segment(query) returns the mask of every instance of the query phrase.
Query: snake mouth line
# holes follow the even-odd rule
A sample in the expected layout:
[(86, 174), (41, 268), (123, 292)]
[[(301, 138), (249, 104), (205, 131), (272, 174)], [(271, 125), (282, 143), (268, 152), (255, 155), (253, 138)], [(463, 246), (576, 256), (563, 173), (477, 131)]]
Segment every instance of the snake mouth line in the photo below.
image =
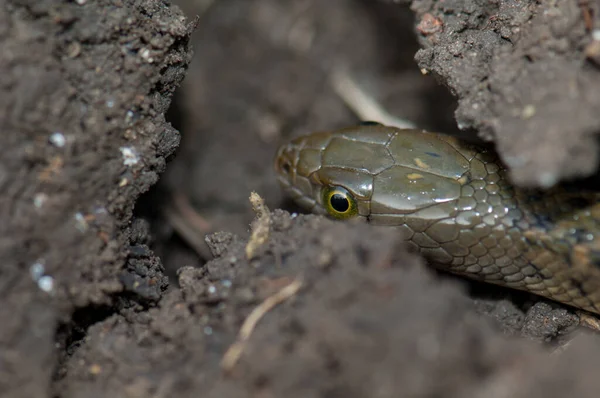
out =
[(303, 208), (306, 209), (307, 213), (326, 214), (326, 212), (319, 204), (316, 200), (310, 197), (305, 194), (298, 188), (289, 182), (286, 178), (281, 176), (277, 176), (277, 179), (283, 190), (284, 194), (288, 195), (291, 199)]

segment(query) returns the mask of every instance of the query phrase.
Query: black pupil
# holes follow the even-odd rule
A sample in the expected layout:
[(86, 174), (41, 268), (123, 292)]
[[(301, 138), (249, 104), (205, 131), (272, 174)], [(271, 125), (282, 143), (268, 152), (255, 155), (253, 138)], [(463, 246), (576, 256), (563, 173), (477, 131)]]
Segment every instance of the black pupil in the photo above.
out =
[(341, 213), (345, 212), (349, 209), (350, 205), (349, 201), (348, 200), (344, 195), (337, 193), (333, 195), (332, 194), (330, 201), (331, 207), (336, 211)]

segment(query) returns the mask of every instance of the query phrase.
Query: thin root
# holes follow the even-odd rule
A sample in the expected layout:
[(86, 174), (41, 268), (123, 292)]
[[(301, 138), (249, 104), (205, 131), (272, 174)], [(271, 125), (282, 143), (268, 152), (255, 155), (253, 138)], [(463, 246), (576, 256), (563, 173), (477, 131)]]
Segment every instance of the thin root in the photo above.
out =
[(334, 70), (331, 76), (331, 83), (336, 93), (353, 112), (363, 121), (375, 121), (383, 124), (400, 128), (415, 128), (414, 124), (406, 120), (394, 116), (388, 113), (376, 100), (357, 84), (345, 69), (340, 67)]
[(202, 259), (207, 260), (213, 257), (204, 239), (205, 235), (211, 232), (212, 228), (211, 224), (207, 221), (197, 212), (193, 208), (184, 194), (176, 193), (173, 197), (172, 201), (167, 207), (165, 211), (165, 217), (175, 230), (196, 252)]
[(253, 331), (260, 320), (263, 316), (279, 304), (295, 295), (302, 286), (302, 279), (298, 278), (274, 294), (267, 298), (248, 315), (239, 331), (237, 340), (228, 348), (221, 362), (222, 369), (226, 372), (230, 372), (236, 364), (241, 356)]

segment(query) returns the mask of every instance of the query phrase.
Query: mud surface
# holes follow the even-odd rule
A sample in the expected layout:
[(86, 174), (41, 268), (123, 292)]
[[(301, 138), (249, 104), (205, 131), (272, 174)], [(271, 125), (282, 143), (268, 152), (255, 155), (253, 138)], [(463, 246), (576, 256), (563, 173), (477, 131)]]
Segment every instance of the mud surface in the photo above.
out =
[[(593, 2), (520, 2), (312, 0), (285, 2), (278, 0), (180, 1), (177, 6), (154, 0), (56, 2), (11, 0), (0, 5), (0, 140), (0, 261), (0, 294), (5, 303), (0, 310), (0, 394), (7, 397), (160, 397), (399, 396), (590, 397), (598, 395), (599, 336), (577, 326), (580, 318), (570, 309), (523, 294), (469, 282), (433, 271), (419, 257), (406, 251), (399, 236), (390, 231), (275, 210), (256, 219), (247, 197), (256, 190), (270, 208), (298, 211), (281, 196), (270, 167), (277, 144), (297, 134), (349, 125), (359, 121), (331, 86), (331, 74), (342, 68), (391, 112), (425, 128), (493, 140), (520, 185), (544, 185), (570, 176), (587, 176), (596, 171), (597, 151), (593, 134), (599, 129), (598, 43), (593, 40), (597, 11)], [(181, 83), (172, 107), (170, 98)]]
[[(70, 359), (65, 381), (67, 397), (104, 396), (171, 396), (244, 397), (250, 396), (297, 397), (381, 397), (429, 395), (455, 397), (470, 396), (549, 397), (586, 392), (586, 383), (598, 386), (591, 369), (600, 364), (598, 341), (576, 340), (567, 353), (550, 356), (539, 347), (522, 340), (504, 338), (494, 323), (475, 314), (471, 303), (455, 283), (438, 279), (415, 257), (404, 252), (397, 234), (387, 230), (336, 223), (313, 216), (292, 216), (277, 210), (271, 217), (269, 238), (252, 261), (247, 261), (246, 242), (229, 233), (218, 233), (209, 237), (211, 250), (219, 256), (202, 269), (187, 267), (179, 271), (179, 289), (167, 293), (158, 307), (143, 314), (127, 311), (90, 328), (85, 342)], [(229, 349), (246, 317), (290, 286), (300, 288), (262, 316), (243, 346), (237, 360), (231, 360)]]
[(460, 98), (456, 118), (459, 127), (477, 129), (483, 138), (495, 141), (502, 158), (511, 169), (514, 182), (524, 185), (546, 187), (568, 177), (585, 177), (595, 172), (598, 165), (598, 148), (595, 134), (600, 131), (600, 121), (597, 116), (597, 110), (600, 105), (600, 81), (598, 77), (600, 62), (600, 38), (598, 34), (600, 11), (598, 2), (577, 2), (562, 0), (550, 3), (540, 3), (523, 1), (471, 2), (465, 1), (437, 2), (427, 0), (412, 2), (412, 9), (416, 11), (422, 48), (415, 56), (420, 67), (441, 77), (442, 81)]
[[(0, 6), (0, 120), (2, 131), (0, 150), (0, 264), (0, 295), (3, 303), (0, 310), (0, 393), (7, 397), (49, 397), (59, 361), (66, 356), (66, 347), (85, 323), (103, 318), (110, 307), (117, 305), (131, 306), (157, 299), (166, 287), (159, 260), (143, 247), (144, 242), (132, 235), (129, 224), (136, 198), (155, 183), (179, 141), (178, 133), (166, 122), (164, 116), (171, 95), (184, 76), (185, 68), (191, 58), (187, 46), (190, 29), (181, 12), (159, 1), (134, 2), (126, 1), (61, 2), (37, 1), (4, 1)], [(74, 314), (79, 314), (82, 324), (73, 326)]]

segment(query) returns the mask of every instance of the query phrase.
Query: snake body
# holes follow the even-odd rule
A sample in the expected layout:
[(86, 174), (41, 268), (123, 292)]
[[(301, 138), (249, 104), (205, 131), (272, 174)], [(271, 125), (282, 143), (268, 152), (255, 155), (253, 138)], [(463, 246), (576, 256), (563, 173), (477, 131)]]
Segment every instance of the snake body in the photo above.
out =
[(600, 195), (572, 190), (563, 186), (544, 191), (520, 189), (511, 185), (506, 170), (494, 152), (468, 144), (446, 135), (411, 129), (401, 129), (375, 124), (369, 124), (328, 132), (315, 133), (295, 139), (279, 148), (275, 161), (275, 170), (282, 186), (300, 206), (312, 212), (343, 219), (356, 218), (377, 225), (393, 227), (403, 231), (408, 242), (424, 255), (434, 266), (466, 277), (530, 292), (578, 308), (600, 314)]

